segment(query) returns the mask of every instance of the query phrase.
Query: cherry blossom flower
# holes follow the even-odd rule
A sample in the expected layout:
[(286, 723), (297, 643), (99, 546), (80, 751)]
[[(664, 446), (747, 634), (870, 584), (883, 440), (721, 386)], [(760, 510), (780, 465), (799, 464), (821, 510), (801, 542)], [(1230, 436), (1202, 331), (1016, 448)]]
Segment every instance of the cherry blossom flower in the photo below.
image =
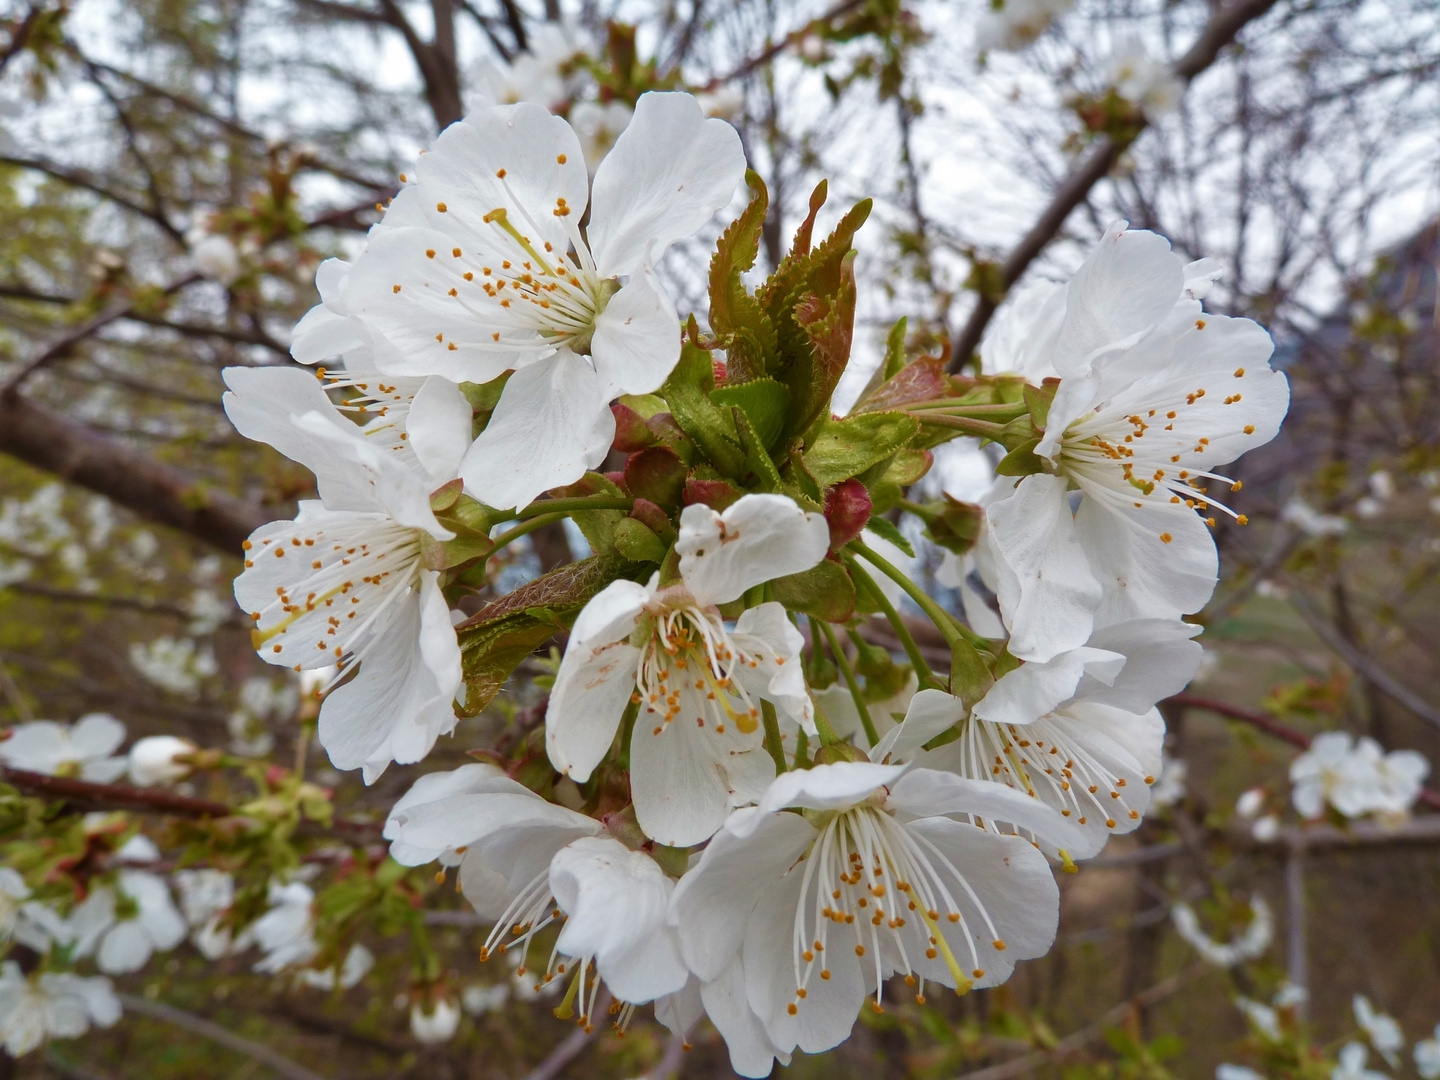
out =
[(1418, 1041), (1413, 1048), (1413, 1055), (1416, 1071), (1423, 1080), (1436, 1080), (1440, 1075), (1440, 1024), (1437, 1024), (1433, 1034), (1430, 1038)]
[[(676, 889), (670, 912), (688, 965), (701, 981), (706, 1008), (730, 1047), (734, 1067), (748, 1077), (768, 1075), (770, 1050), (821, 1052), (847, 1037), (863, 998), (872, 993), (878, 1011), (885, 978), (902, 973), (922, 1003), (927, 980), (963, 991), (1004, 982), (1017, 960), (1041, 955), (1051, 946), (1058, 914), (1058, 892), (1045, 857), (1026, 840), (977, 828), (978, 819), (1003, 818), (1065, 847), (1081, 843), (1080, 832), (1051, 808), (1002, 787), (931, 770), (844, 761), (777, 776), (757, 806), (735, 810)], [(736, 1008), (712, 1008), (712, 999), (738, 991), (759, 1023), (734, 1023)]]
[[(338, 665), (346, 674), (358, 664), (358, 674), (326, 696), (319, 718), (319, 738), (337, 769), (362, 768), (368, 784), (393, 761), (417, 762), (456, 722), (452, 702), (461, 685), (460, 652), (431, 552), (454, 535), (437, 522), (428, 497), (454, 467), (464, 440), (452, 446), (448, 464), (399, 433), (374, 442), (367, 428), (350, 423), (331, 404), (314, 378), (293, 370), (227, 369), (226, 410), (241, 433), (269, 443), (315, 472), (321, 501), (302, 501), (296, 519), (263, 525), (246, 543), (245, 570), (235, 582), (236, 598), (256, 623), (251, 637), (263, 660), (299, 671)], [(435, 427), (444, 430), (450, 421), (442, 399)], [(423, 391), (410, 406), (413, 419)]]
[[(647, 854), (632, 851), (607, 835), (600, 822), (544, 800), (490, 764), (480, 764), (422, 777), (392, 809), (383, 833), (391, 842), (391, 857), (406, 866), (435, 861), (458, 868), (460, 889), (479, 914), (495, 923), (482, 951), (482, 960), (498, 953), (519, 953), (518, 976), (531, 975), (535, 990), (568, 977), (569, 986), (556, 1014), (589, 1024), (602, 980), (624, 1004), (620, 1024), (627, 1022), (633, 1005), (681, 993), (689, 977), (665, 917), (673, 884)], [(530, 972), (529, 957), (535, 936), (558, 921), (563, 925), (549, 957), (535, 973)]]
[(191, 931), (191, 942), (207, 959), (216, 960), (232, 951), (233, 931), (223, 923), (223, 914), (234, 904), (234, 880), (228, 872), (212, 869), (188, 869), (175, 872), (174, 880), (180, 894), (180, 908)]
[(174, 949), (186, 936), (186, 923), (174, 905), (165, 881), (156, 875), (145, 871), (126, 869), (118, 872), (113, 883), (96, 885), (70, 915), (67, 926), (73, 940), (75, 957), (94, 955), (99, 969), (109, 974), (121, 974), (139, 970), (147, 963), (153, 952)]
[[(1025, 663), (1001, 677), (974, 709), (957, 739), (915, 758), (925, 768), (945, 768), (976, 780), (999, 783), (1052, 806), (1082, 829), (1086, 843), (1066, 854), (1085, 859), (1100, 851), (1111, 834), (1128, 832), (1137, 827), (1150, 802), (1150, 788), (1161, 770), (1164, 723), (1153, 703), (1185, 687), (1200, 662), (1202, 648), (1191, 640), (1200, 628), (1172, 620), (1135, 620), (1097, 632), (1088, 644), (1043, 663)], [(935, 689), (917, 694), (904, 724), (915, 730), (894, 736), (916, 748), (962, 721), (965, 712), (959, 700)], [(871, 757), (886, 749), (883, 741)]]
[(1073, 4), (1073, 0), (1002, 0), (997, 4), (986, 5), (977, 21), (975, 35), (975, 48), (980, 51), (995, 49), (1007, 51), (1019, 51), (1037, 39), (1056, 17), (1068, 11)]
[(227, 286), (231, 285), (242, 273), (243, 267), (238, 250), (232, 240), (227, 236), (209, 233), (202, 228), (187, 233), (187, 242), (190, 246), (190, 256), (196, 267), (203, 275)]
[(101, 977), (81, 977), (70, 973), (39, 972), (27, 978), (14, 960), (6, 960), (0, 967), (0, 1043), (11, 1058), (18, 1058), (54, 1038), (72, 1038), (83, 1034), (92, 1026), (110, 1027), (120, 1018), (121, 1008), (109, 979)]
[(1351, 1002), (1356, 1021), (1365, 1033), (1372, 1047), (1394, 1068), (1399, 1065), (1399, 1052), (1404, 1046), (1405, 1040), (1398, 1022), (1388, 1015), (1376, 1011), (1367, 997), (1356, 993)]
[(701, 842), (717, 830), (732, 807), (754, 801), (774, 776), (774, 763), (762, 748), (760, 699), (767, 699), (812, 734), (816, 733), (798, 655), (804, 642), (778, 602), (764, 603), (743, 612), (730, 631), (715, 606), (739, 599), (750, 587), (815, 566), (828, 552), (830, 532), (822, 514), (805, 512), (785, 495), (751, 494), (735, 502), (722, 514), (698, 503), (684, 508), (678, 543), (680, 582), (668, 587), (617, 580), (590, 601), (576, 619), (547, 709), (546, 746), (555, 769), (583, 784), (611, 747), (628, 702), (641, 706), (630, 743), (632, 796), (641, 830), (663, 844), (682, 846)]
[(1331, 1080), (1390, 1080), (1385, 1074), (1368, 1068), (1367, 1061), (1368, 1053), (1364, 1045), (1358, 1042), (1349, 1042), (1339, 1052), (1337, 1066), (1331, 1073)]
[(412, 1035), (421, 1043), (433, 1045), (449, 1041), (457, 1032), (461, 1017), (460, 1005), (449, 996), (441, 995), (430, 1001), (417, 1000), (412, 1004), (409, 1020)]
[(236, 942), (236, 950), (242, 949), (253, 942), (266, 954), (252, 966), (253, 971), (275, 975), (291, 967), (306, 964), (319, 953), (319, 945), (314, 936), (313, 890), (301, 881), (285, 882), (272, 881), (268, 888), (269, 909), (251, 924)]
[(1171, 916), (1177, 933), (1199, 953), (1204, 960), (1218, 967), (1230, 967), (1243, 961), (1258, 958), (1268, 949), (1273, 937), (1273, 916), (1268, 905), (1261, 897), (1255, 896), (1250, 899), (1251, 919), (1242, 933), (1231, 942), (1221, 943), (1210, 938), (1201, 927), (1193, 908), (1183, 902), (1172, 905)]
[[(679, 358), (680, 324), (671, 301), (655, 278), (651, 267), (671, 244), (694, 233), (729, 201), (744, 171), (744, 155), (733, 127), (705, 116), (691, 95), (653, 92), (640, 97), (632, 120), (596, 171), (592, 193), (580, 140), (567, 122), (530, 103), (482, 109), (444, 131), (432, 151), (424, 154), (349, 272), (342, 289), (344, 309), (391, 346), (374, 352), (375, 363), (390, 376), (442, 375), (457, 382), (485, 383), (513, 371), (487, 426), (467, 455), (460, 471), (474, 497), (499, 508), (526, 504), (547, 488), (571, 482), (604, 459), (615, 430), (608, 402), (622, 393), (648, 393), (661, 385)], [(588, 198), (590, 218), (586, 236), (578, 229)]]
[(107, 714), (93, 713), (82, 717), (73, 727), (47, 720), (34, 721), (16, 725), (8, 738), (0, 742), (0, 762), (11, 768), (51, 775), (78, 777), (91, 782), (109, 783), (119, 778), (128, 766), (125, 758), (111, 756), (125, 739), (125, 726)]
[(1107, 75), (1108, 83), (1123, 98), (1142, 110), (1147, 119), (1154, 120), (1175, 111), (1184, 92), (1185, 85), (1162, 59), (1158, 59), (1137, 39), (1131, 39), (1120, 46), (1110, 58)]
[[(1203, 483), (1235, 485), (1212, 469), (1273, 438), (1288, 405), (1288, 383), (1267, 362), (1273, 348), (1268, 333), (1249, 320), (1206, 314), (1193, 295), (1207, 287), (1214, 270), (1180, 261), (1163, 238), (1115, 223), (1064, 290), (1065, 309), (1057, 330), (1037, 336), (1017, 364), (1023, 371), (1054, 370), (1061, 378), (1037, 452), (1055, 472), (1000, 479), (988, 499), (980, 541), (1011, 639), (1009, 651), (1024, 660), (1043, 661), (1084, 644), (1094, 628), (1133, 618), (1172, 618), (1198, 610), (1212, 594), (1217, 574), (1216, 548), (1207, 528), (1215, 513), (1232, 513)], [(1071, 508), (1071, 491), (1079, 491), (1078, 509)]]
[(592, 179), (600, 163), (609, 153), (633, 116), (633, 108), (621, 101), (613, 101), (607, 104), (586, 101), (576, 103), (570, 111), (568, 119), (580, 140), (586, 163)]

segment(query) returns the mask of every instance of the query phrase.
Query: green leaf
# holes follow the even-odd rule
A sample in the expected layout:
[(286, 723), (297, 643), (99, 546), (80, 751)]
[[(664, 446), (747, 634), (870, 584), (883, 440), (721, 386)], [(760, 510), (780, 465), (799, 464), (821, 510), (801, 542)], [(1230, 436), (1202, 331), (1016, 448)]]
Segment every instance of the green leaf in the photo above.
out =
[(627, 459), (624, 469), (625, 484), (632, 496), (672, 509), (679, 507), (688, 470), (684, 462), (670, 448), (652, 447), (633, 454)]
[(1024, 476), (1047, 471), (1049, 464), (1034, 452), (1040, 441), (1039, 437), (1023, 443), (1012, 450), (996, 465), (995, 470), (998, 475), (1011, 476)]
[(492, 603), (456, 628), (462, 655), (462, 669), (467, 686), (465, 714), (476, 715), (495, 698), (516, 666), (568, 623), (584, 604), (612, 581), (621, 577), (626, 564), (613, 556), (594, 556), (559, 568), (532, 581)]
[(892, 327), (887, 336), (885, 357), (881, 368), (883, 380), (890, 380), (905, 367), (905, 344), (908, 318), (902, 316)]
[(866, 528), (877, 535), (889, 541), (911, 558), (915, 558), (915, 552), (911, 544), (896, 526), (885, 518), (877, 515), (871, 517), (867, 523)]
[(767, 450), (775, 447), (785, 426), (786, 412), (790, 397), (789, 389), (772, 378), (765, 377), (741, 383), (728, 383), (709, 392), (711, 401), (723, 407), (733, 406), (741, 409), (745, 414), (753, 430)]
[(826, 423), (804, 453), (805, 469), (822, 488), (856, 476), (878, 463), (885, 461), (905, 446), (919, 431), (918, 421), (901, 413), (871, 413)]
[(949, 385), (943, 362), (939, 357), (924, 356), (917, 359), (889, 378), (853, 409), (852, 413), (890, 411), (911, 404), (946, 396)]
[(748, 463), (761, 490), (765, 492), (775, 492), (782, 486), (781, 479), (775, 465), (758, 436), (754, 432), (746, 415), (739, 407), (735, 407), (733, 415), (737, 432)]
[(1046, 386), (1041, 389), (1028, 384), (1023, 388), (1024, 400), (1035, 427), (1039, 431), (1043, 432), (1046, 428), (1049, 410), (1059, 384), (1057, 380), (1046, 380)]
[[(588, 510), (572, 513), (570, 517), (580, 529), (593, 552), (598, 555), (608, 554), (614, 550), (613, 531), (617, 523), (625, 518), (625, 513), (620, 510)], [(556, 490), (558, 495), (565, 497), (580, 497), (606, 495), (619, 497), (625, 494), (614, 482), (598, 472), (587, 472), (578, 482)]]
[(842, 565), (828, 558), (809, 570), (771, 581), (772, 596), (792, 611), (814, 616), (829, 622), (845, 622), (854, 615), (856, 602), (855, 585)]
[(768, 192), (757, 173), (748, 170), (746, 178), (753, 194), (752, 202), (719, 238), (709, 271), (710, 310), (709, 321), (718, 341), (725, 348), (730, 377), (740, 383), (764, 376), (768, 357), (774, 352), (775, 336), (770, 320), (758, 302), (743, 285), (742, 273), (754, 266), (768, 208)]
[(668, 546), (649, 528), (638, 520), (627, 517), (616, 524), (614, 531), (614, 546), (616, 551), (630, 561), (644, 563), (659, 563), (664, 559)]
[(681, 357), (661, 391), (677, 424), (715, 468), (726, 476), (743, 479), (749, 471), (744, 453), (735, 436), (733, 422), (727, 409), (722, 409), (711, 401), (709, 395), (713, 388), (713, 368), (710, 353), (688, 342), (682, 346)]

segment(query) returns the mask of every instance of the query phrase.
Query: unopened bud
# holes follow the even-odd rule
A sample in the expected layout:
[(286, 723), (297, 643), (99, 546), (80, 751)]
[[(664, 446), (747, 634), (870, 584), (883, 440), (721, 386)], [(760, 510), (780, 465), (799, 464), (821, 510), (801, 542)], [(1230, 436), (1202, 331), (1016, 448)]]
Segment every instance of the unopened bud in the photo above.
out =
[(418, 999), (412, 1005), (410, 1013), (410, 1026), (412, 1035), (423, 1044), (438, 1044), (450, 1040), (457, 1031), (461, 1015), (459, 1005), (448, 997), (442, 996), (429, 1003)]
[(834, 486), (826, 494), (824, 513), (830, 532), (830, 550), (837, 551), (863, 531), (870, 519), (873, 509), (870, 493), (861, 482), (852, 478)]
[(169, 735), (141, 738), (129, 751), (128, 768), (131, 781), (138, 786), (148, 786), (173, 783), (187, 776), (193, 768), (190, 758), (198, 748), (188, 740)]

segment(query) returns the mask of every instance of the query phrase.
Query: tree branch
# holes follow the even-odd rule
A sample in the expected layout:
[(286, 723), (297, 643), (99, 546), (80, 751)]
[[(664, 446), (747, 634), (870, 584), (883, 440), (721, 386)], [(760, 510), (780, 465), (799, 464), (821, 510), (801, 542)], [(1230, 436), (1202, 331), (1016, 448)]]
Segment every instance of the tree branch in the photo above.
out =
[(103, 495), (149, 520), (175, 528), (227, 553), (236, 554), (249, 534), (275, 516), (258, 506), (219, 491), (209, 490), (207, 483), (134, 449), (119, 440), (102, 435), (32, 400), (13, 394), (0, 396), (0, 451)]
[[(977, 304), (955, 342), (949, 369), (954, 374), (969, 363), (989, 321), (1007, 291), (1018, 281), (1030, 264), (1055, 237), (1073, 209), (1087, 199), (1092, 188), (1107, 174), (1121, 155), (1143, 131), (1146, 122), (1141, 117), (1129, 138), (1120, 140), (1102, 134), (1082, 164), (1063, 181), (1039, 219), (1000, 266), (998, 291), (978, 295)], [(1172, 72), (1187, 84), (1209, 67), (1243, 27), (1272, 8), (1277, 0), (1245, 0), (1217, 12), (1188, 52), (1173, 64)]]
[(211, 1021), (157, 1001), (124, 993), (119, 995), (125, 1010), (167, 1023), (203, 1037), (268, 1067), (288, 1080), (328, 1080), (321, 1075), (292, 1061), (267, 1046), (242, 1037)]
[[(1303, 751), (1310, 747), (1313, 738), (1264, 714), (1244, 709), (1205, 697), (1181, 692), (1166, 700), (1181, 706), (1202, 709), (1230, 719), (1246, 723)], [(1422, 788), (1418, 800), (1440, 811), (1440, 793), (1430, 788)]]

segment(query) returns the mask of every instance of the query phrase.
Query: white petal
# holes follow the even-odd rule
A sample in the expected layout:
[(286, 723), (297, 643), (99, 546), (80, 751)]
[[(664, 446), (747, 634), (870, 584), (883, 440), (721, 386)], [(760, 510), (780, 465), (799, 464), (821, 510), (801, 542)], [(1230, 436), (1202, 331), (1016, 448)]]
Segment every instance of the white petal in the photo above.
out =
[(670, 921), (680, 932), (682, 953), (689, 968), (706, 983), (721, 976), (733, 959), (738, 959), (750, 911), (765, 888), (785, 874), (815, 839), (816, 830), (798, 814), (766, 814), (753, 807), (735, 811), (701, 854), (701, 858), (679, 882), (672, 897)]
[(1084, 846), (1085, 836), (1079, 827), (1071, 824), (1056, 810), (1034, 799), (996, 783), (967, 779), (951, 773), (918, 767), (909, 772), (891, 787), (885, 806), (894, 812), (921, 818), (961, 813), (1009, 823), (1048, 840), (1057, 847), (1069, 849)]
[(741, 596), (748, 588), (773, 579), (809, 569), (824, 558), (829, 548), (829, 529), (822, 514), (806, 512), (787, 496), (772, 494), (746, 494), (721, 514), (699, 502), (684, 508), (676, 550), (680, 557), (680, 572), (687, 589), (702, 604), (724, 604)]
[(460, 470), (467, 490), (483, 503), (499, 508), (524, 507), (551, 487), (573, 482), (602, 462), (614, 437), (614, 421), (606, 385), (584, 359), (565, 349), (517, 371), (509, 380), (488, 425), (465, 456)]
[(290, 353), (300, 363), (310, 365), (335, 358), (365, 347), (367, 341), (358, 321), (335, 312), (322, 303), (310, 309), (294, 327)]
[(1126, 657), (1120, 653), (1082, 645), (1043, 662), (1028, 662), (1002, 676), (975, 707), (974, 714), (981, 719), (1003, 724), (1027, 724), (1043, 716), (1073, 696), (1083, 676), (1088, 675), (1106, 685), (1114, 681), (1126, 663)]
[(356, 677), (329, 693), (320, 710), (318, 734), (336, 769), (364, 768), (366, 783), (373, 782), (391, 761), (410, 763), (425, 757), (439, 736), (451, 732), (457, 721), (452, 703), (460, 684), (459, 651), (445, 602), (436, 585), (434, 571), (423, 571), (420, 587), (391, 609), (386, 631), (367, 650)]
[(437, 488), (458, 476), (460, 464), (471, 443), (473, 409), (456, 384), (438, 376), (432, 376), (426, 380), (412, 401), (406, 425), (410, 445), (419, 461), (429, 474), (431, 484)]
[(679, 953), (678, 939), (665, 920), (673, 884), (651, 857), (607, 836), (578, 839), (556, 854), (550, 865), (549, 885), (559, 907), (567, 916), (555, 948), (569, 956), (594, 956), (601, 976), (618, 999), (632, 1003), (646, 1002), (680, 990), (688, 980), (688, 972)]
[(742, 613), (730, 638), (732, 649), (758, 662), (754, 668), (745, 663), (737, 666), (733, 675), (751, 694), (760, 695), (775, 704), (783, 715), (799, 724), (813, 737), (816, 732), (811, 701), (799, 660), (805, 639), (789, 620), (782, 605), (776, 602), (767, 602)]
[(1089, 637), (1103, 590), (1089, 567), (1089, 545), (1082, 546), (1070, 508), (1066, 481), (1061, 477), (1039, 474), (1025, 477), (1009, 496), (992, 503), (986, 509), (985, 540), (994, 556), (999, 577), (998, 592), (1002, 615), (1011, 631), (1010, 652), (1021, 660), (1046, 661), (1064, 651), (1082, 646)]
[(608, 396), (649, 393), (659, 388), (679, 361), (682, 328), (672, 302), (652, 273), (646, 270), (634, 274), (628, 283), (615, 294), (595, 320), (592, 349), (597, 372), (606, 385)]
[(671, 243), (693, 234), (729, 202), (745, 171), (745, 157), (737, 132), (726, 122), (705, 117), (697, 101), (688, 94), (650, 92), (640, 96), (632, 119), (596, 172), (591, 203), (590, 245), (601, 277), (631, 274), (657, 259)]
[(322, 499), (331, 510), (373, 511), (378, 507), (367, 476), (353, 465), (334, 440), (323, 440), (295, 426), (290, 417), (310, 411), (327, 418), (344, 435), (358, 435), (359, 428), (338, 414), (314, 374), (290, 368), (255, 368), (233, 367), (224, 369), (223, 376), (229, 391), (222, 400), (227, 414), (238, 431), (249, 439), (264, 442), (314, 472)]
[(1110, 225), (1098, 246), (1072, 278), (1067, 290), (1065, 319), (1057, 339), (1056, 368), (1063, 377), (1081, 372), (1088, 357), (1096, 350), (1121, 343), (1150, 329), (1166, 316), (1181, 295), (1185, 282), (1183, 265), (1164, 238), (1148, 231), (1126, 231), (1124, 221)]
[(1186, 506), (1171, 507), (1146, 501), (1144, 507), (1116, 507), (1086, 496), (1075, 518), (1076, 530), (1095, 575), (1104, 585), (1104, 597), (1095, 615), (1098, 625), (1110, 625), (1135, 618), (1173, 619), (1202, 609), (1213, 593), (1218, 576), (1218, 559), (1214, 541), (1202, 519)]
[(979, 347), (983, 371), (987, 374), (1015, 373), (1038, 385), (1046, 378), (1058, 376), (1053, 365), (1053, 356), (1066, 307), (1066, 287), (1062, 283), (1044, 280), (1034, 280), (1010, 294), (992, 319)]
[(1091, 646), (1124, 654), (1127, 661), (1120, 674), (1107, 684), (1083, 677), (1074, 695), (1087, 701), (1109, 705), (1133, 713), (1143, 713), (1157, 702), (1182, 690), (1193, 677), (1203, 659), (1204, 649), (1193, 639), (1202, 629), (1194, 624), (1168, 619), (1138, 619), (1098, 629), (1091, 639)]
[(692, 976), (681, 990), (656, 1000), (655, 1005), (655, 1018), (675, 1035), (683, 1036), (692, 1030), (704, 1016), (704, 1005), (701, 995), (701, 983)]
[[(967, 891), (955, 886), (953, 875), (945, 875), (952, 895), (958, 901), (964, 921), (960, 924), (941, 923), (941, 930), (964, 969), (971, 964), (970, 945), (960, 930), (968, 926), (984, 975), (974, 981), (978, 987), (994, 986), (1007, 980), (1016, 961), (1044, 955), (1052, 946), (1058, 922), (1059, 896), (1054, 877), (1045, 857), (1026, 840), (1019, 837), (999, 836), (948, 818), (933, 818), (908, 824), (907, 831), (934, 846), (962, 875), (981, 902), (1005, 948), (995, 948), (989, 927)], [(916, 959), (917, 971), (948, 986), (953, 980), (943, 961), (926, 961), (922, 953)]]
[(612, 745), (625, 706), (635, 691), (636, 674), (641, 652), (627, 641), (650, 594), (646, 587), (621, 579), (613, 582), (587, 603), (576, 620), (552, 690), (546, 717), (546, 747), (551, 763), (560, 772), (583, 784)]
[(720, 828), (732, 806), (732, 785), (724, 760), (728, 753), (728, 739), (695, 725), (693, 709), (683, 709), (678, 717), (666, 725), (651, 713), (642, 714), (637, 720), (631, 740), (631, 793), (639, 826), (648, 837), (668, 846), (690, 846), (705, 841)]
[(113, 753), (125, 739), (126, 731), (124, 724), (112, 716), (102, 713), (91, 713), (81, 717), (70, 733), (70, 747), (79, 759), (105, 757)]
[(390, 856), (402, 865), (417, 866), (441, 858), (444, 854), (464, 845), (471, 839), (463, 822), (455, 821), (456, 835), (454, 841), (438, 847), (421, 847), (408, 838), (401, 839), (409, 815), (414, 808), (460, 794), (478, 794), (494, 788), (497, 781), (503, 781), (505, 787), (512, 783), (498, 766), (490, 763), (471, 763), (452, 770), (422, 775), (392, 807), (383, 830), (384, 838), (391, 841)]
[(907, 771), (908, 765), (881, 765), (865, 762), (843, 762), (828, 765), (819, 765), (807, 770), (795, 770), (779, 775), (759, 805), (762, 810), (770, 814), (789, 807), (821, 810), (849, 808), (881, 788), (893, 786)]
[(965, 717), (964, 707), (958, 698), (939, 690), (920, 691), (912, 698), (903, 722), (893, 728), (868, 753), (872, 761), (882, 762), (889, 758), (904, 760), (930, 740), (953, 727)]
[[(796, 866), (781, 880), (772, 884), (758, 900), (748, 922), (742, 954), (749, 1005), (761, 1017), (772, 1040), (781, 1048), (797, 1047), (808, 1053), (819, 1053), (841, 1043), (850, 1034), (866, 989), (866, 977), (854, 952), (837, 941), (825, 955), (825, 966), (832, 973), (829, 979), (810, 978), (805, 999), (796, 1001), (794, 925), (804, 879), (804, 866)], [(790, 1016), (787, 1006), (797, 1004), (797, 1014)]]
[(153, 950), (152, 943), (137, 920), (130, 920), (118, 924), (105, 934), (101, 941), (95, 961), (100, 970), (109, 974), (119, 974), (137, 971), (146, 964)]
[(726, 1043), (732, 1069), (741, 1076), (758, 1080), (772, 1075), (777, 1057), (784, 1064), (789, 1064), (789, 1055), (775, 1046), (763, 1024), (750, 1007), (746, 991), (746, 977), (739, 955), (713, 979), (702, 984), (701, 994), (706, 1013)]

